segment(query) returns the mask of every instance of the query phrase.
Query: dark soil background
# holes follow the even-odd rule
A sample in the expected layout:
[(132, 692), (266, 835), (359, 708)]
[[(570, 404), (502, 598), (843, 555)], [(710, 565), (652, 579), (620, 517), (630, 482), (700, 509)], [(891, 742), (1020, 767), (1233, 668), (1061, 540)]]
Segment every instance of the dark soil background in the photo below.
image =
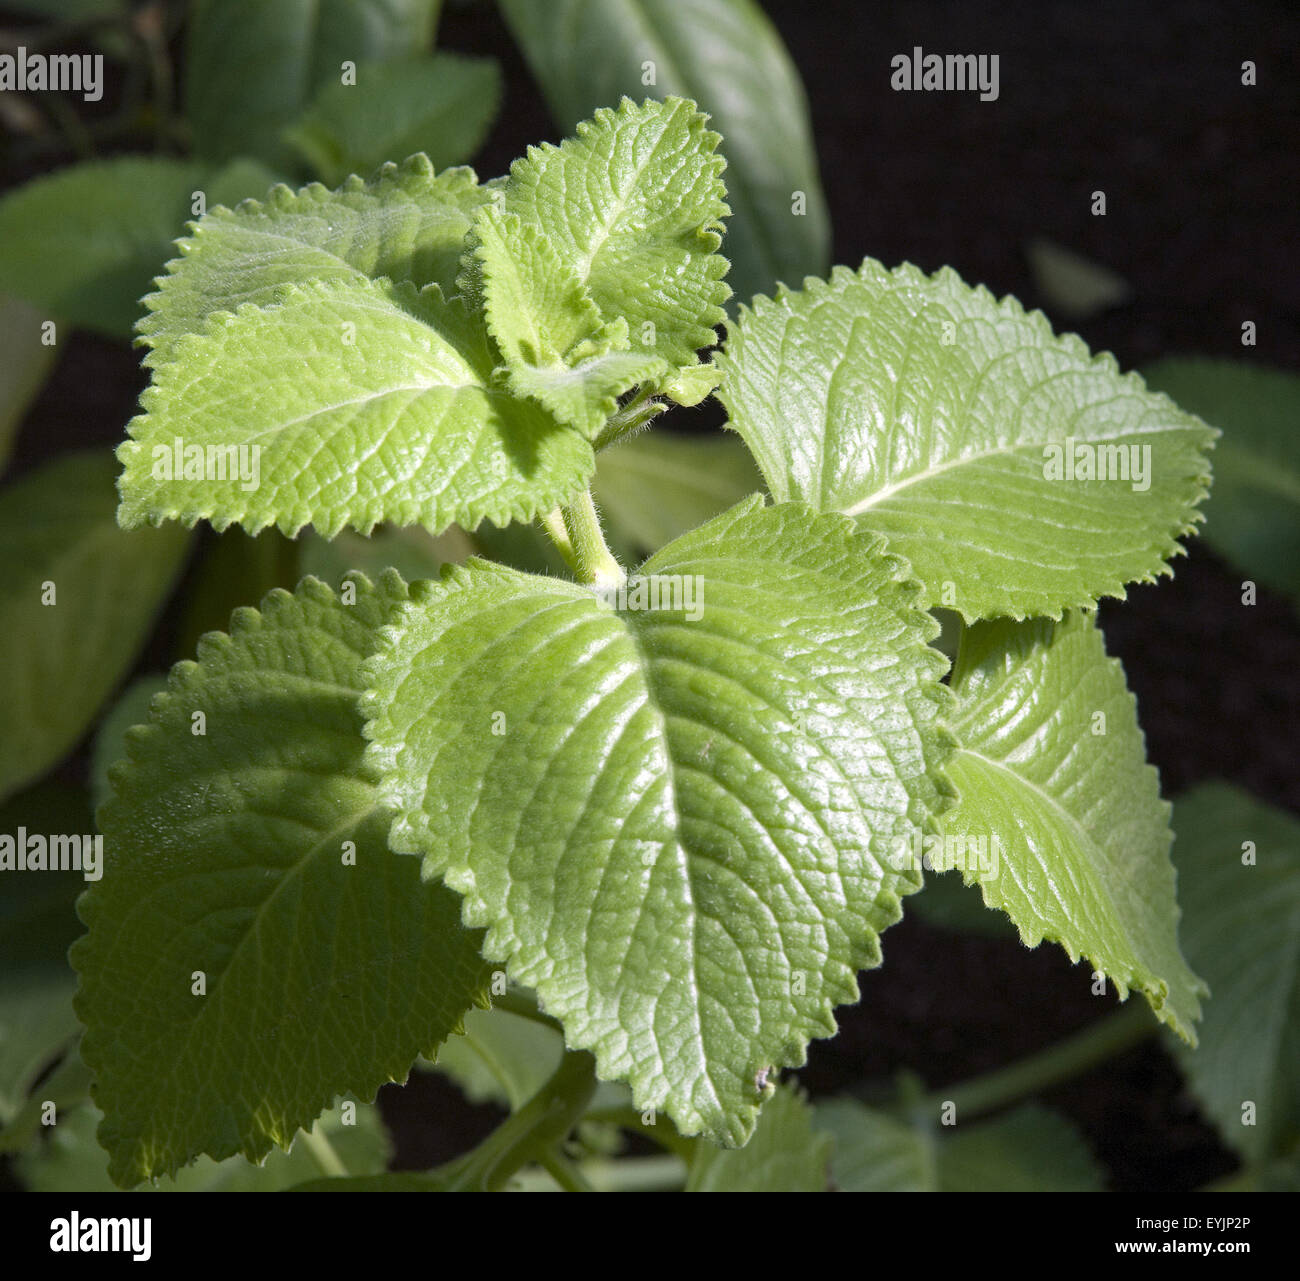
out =
[[(1300, 277), (1294, 208), (1300, 185), (1300, 10), (1293, 4), (860, 3), (855, 0), (765, 0), (805, 80), (834, 229), (834, 261), (856, 266), (863, 256), (957, 269), (965, 279), (1042, 307), (1023, 249), (1041, 235), (1119, 271), (1135, 290), (1132, 303), (1075, 327), (1094, 349), (1111, 349), (1126, 369), (1167, 354), (1207, 354), (1292, 366), (1300, 344)], [(1195, 540), (1173, 577), (1102, 608), (1109, 648), (1124, 660), (1167, 796), (1205, 779), (1226, 778), (1300, 814), (1300, 775), (1292, 762), (1300, 720), (1300, 627), (1290, 604), (1263, 591), (1254, 609), (1240, 606), (1240, 575)], [(1010, 1062), (1082, 1027), (1115, 1002), (1090, 996), (1088, 967), (1070, 965), (1062, 950), (933, 930), (912, 914), (885, 937), (885, 967), (862, 976), (862, 1004), (840, 1011), (840, 1036), (814, 1045), (800, 1079), (816, 1095), (912, 1071), (936, 1088)], [(1156, 1039), (1043, 1096), (1079, 1124), (1119, 1190), (1173, 1191), (1193, 1188), (1234, 1168)], [(20, 434), (12, 475), (70, 447), (119, 441), (143, 383), (134, 357), (123, 347), (78, 333)], [(448, 4), (439, 41), (446, 49), (493, 54), (507, 71), (505, 108), (475, 167), (485, 176), (503, 172), (528, 143), (560, 136), (492, 4)], [(380, 1094), (403, 1167), (427, 1166), (464, 1150), (499, 1119), (495, 1109), (470, 1107), (446, 1081), (422, 1077)], [(889, 58), (916, 45), (928, 52), (986, 52), (1000, 55), (1000, 97), (985, 104), (974, 94), (893, 92)], [(177, 625), (173, 607), (140, 670), (165, 666)], [(1246, 319), (1257, 323), (1258, 347), (1242, 350), (1239, 329)], [(1092, 217), (1089, 199), (1097, 188), (1107, 192), (1107, 216)], [(1257, 86), (1240, 84), (1244, 59), (1258, 64)], [(10, 168), (4, 187), (29, 177)]]

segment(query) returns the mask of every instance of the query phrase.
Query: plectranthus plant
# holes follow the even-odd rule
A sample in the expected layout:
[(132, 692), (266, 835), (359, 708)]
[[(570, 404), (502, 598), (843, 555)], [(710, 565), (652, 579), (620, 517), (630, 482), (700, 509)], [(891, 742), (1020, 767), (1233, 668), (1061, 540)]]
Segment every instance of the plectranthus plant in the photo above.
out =
[[(330, 1110), (363, 1104), (422, 1058), (461, 1061), (461, 1032), (492, 1006), (563, 1032), (564, 1054), (535, 1081), (530, 1060), (504, 1076), (515, 1114), (467, 1157), (392, 1186), (500, 1188), (528, 1164), (574, 1186), (562, 1145), (584, 1116), (601, 1115), (697, 1145), (688, 1186), (726, 1185), (718, 1161), (764, 1127), (799, 1126), (800, 1100), (778, 1083), (835, 1024), (928, 870), (957, 871), (1033, 945), (1052, 940), (1193, 1044), (1205, 987), (1180, 953), (1170, 820), (1123, 675), (1095, 623), (1098, 602), (1167, 573), (1209, 487), (1213, 430), (1043, 318), (944, 271), (866, 262), (728, 307), (725, 167), (706, 117), (688, 100), (601, 109), (562, 144), (533, 147), (496, 181), (414, 156), (374, 173), (209, 210), (180, 242), (137, 327), (152, 380), (120, 451), (119, 523), (369, 535), (377, 526), (540, 526), (569, 566), (563, 577), (473, 558), (428, 581), (353, 572), (252, 601), (173, 671), (109, 777), (102, 878), (81, 897), (77, 1011), (113, 1180), (129, 1187), (206, 1157), (262, 1160)], [(599, 453), (715, 393), (766, 486), (633, 565), (612, 553), (590, 488)], [(803, 1160), (825, 1160), (804, 1119)]]

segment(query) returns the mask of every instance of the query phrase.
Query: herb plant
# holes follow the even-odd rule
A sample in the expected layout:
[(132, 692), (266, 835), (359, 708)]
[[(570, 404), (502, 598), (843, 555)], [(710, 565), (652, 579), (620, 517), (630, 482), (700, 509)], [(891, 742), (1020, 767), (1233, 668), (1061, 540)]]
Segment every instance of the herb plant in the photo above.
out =
[[(200, 1154), (261, 1160), (345, 1096), (363, 1099), (441, 1049), (471, 1078), (454, 1033), (484, 1018), (562, 1029), (566, 1048), (546, 1079), (498, 1084), (518, 1110), (490, 1140), (451, 1166), (388, 1186), (497, 1187), (534, 1161), (573, 1187), (563, 1142), (591, 1118), (701, 1141), (687, 1186), (741, 1186), (789, 1130), (804, 1161), (825, 1160), (800, 1100), (776, 1083), (835, 1022), (927, 868), (957, 870), (1033, 944), (1052, 939), (1193, 1044), (1205, 987), (1180, 953), (1169, 818), (1125, 682), (1094, 621), (1098, 601), (1166, 572), (1207, 491), (1213, 429), (1035, 314), (942, 272), (866, 263), (742, 305), (730, 320), (720, 235), (729, 212), (718, 138), (693, 102), (672, 97), (600, 110), (560, 146), (537, 146), (494, 182), (416, 156), (330, 190), (317, 184), (209, 210), (179, 247), (138, 326), (152, 380), (120, 452), (120, 524), (368, 534), (381, 523), (443, 530), (539, 521), (570, 570), (561, 577), (476, 558), (409, 585), (393, 570), (273, 592), (177, 666), (128, 742), (100, 815), (107, 871), (82, 897), (77, 1010), (113, 1179), (124, 1186), (175, 1172)], [(615, 457), (668, 406), (697, 404), (715, 391), (766, 485), (632, 567), (612, 552), (590, 488), (599, 452)], [(725, 1163), (760, 1125), (751, 1166)]]

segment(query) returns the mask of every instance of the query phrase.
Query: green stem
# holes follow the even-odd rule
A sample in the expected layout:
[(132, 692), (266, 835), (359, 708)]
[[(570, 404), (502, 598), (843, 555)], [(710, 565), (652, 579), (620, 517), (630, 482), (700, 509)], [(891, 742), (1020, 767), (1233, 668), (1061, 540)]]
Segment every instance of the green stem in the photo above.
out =
[(594, 448), (598, 451), (622, 437), (636, 431), (665, 408), (663, 403), (652, 399), (653, 393), (649, 384), (642, 384), (631, 400), (608, 419), (594, 441)]
[[(593, 1158), (574, 1168), (589, 1189), (598, 1192), (641, 1192), (682, 1190), (686, 1177), (686, 1167), (678, 1157), (669, 1155), (613, 1159)], [(551, 1191), (551, 1178), (538, 1170), (526, 1170), (517, 1175), (517, 1185), (521, 1191)]]
[(303, 1130), (303, 1140), (324, 1175), (328, 1177), (347, 1177), (349, 1172), (325, 1134), (313, 1128)]
[(689, 1162), (697, 1143), (695, 1139), (683, 1137), (669, 1121), (652, 1125), (643, 1121), (641, 1112), (633, 1108), (606, 1108), (591, 1111), (585, 1119), (594, 1122), (602, 1122), (616, 1125), (620, 1128), (644, 1137), (684, 1161)]
[(563, 1190), (571, 1192), (590, 1192), (594, 1190), (579, 1167), (553, 1149), (543, 1155), (541, 1163), (543, 1167)]
[(439, 1171), (447, 1178), (448, 1191), (500, 1191), (525, 1164), (544, 1164), (557, 1144), (565, 1139), (586, 1108), (596, 1087), (595, 1059), (586, 1051), (567, 1051), (556, 1071), (529, 1102), (511, 1116), (472, 1152)]
[(959, 1118), (988, 1113), (1082, 1073), (1149, 1038), (1159, 1028), (1145, 1002), (1136, 1002), (1095, 1022), (1079, 1032), (1042, 1051), (1010, 1065), (946, 1089), (931, 1092), (906, 1110), (934, 1116), (945, 1103), (952, 1102)]
[(617, 587), (626, 581), (626, 575), (608, 548), (590, 491), (585, 491), (571, 506), (558, 509), (543, 519), (544, 526), (579, 582), (585, 585), (605, 589)]

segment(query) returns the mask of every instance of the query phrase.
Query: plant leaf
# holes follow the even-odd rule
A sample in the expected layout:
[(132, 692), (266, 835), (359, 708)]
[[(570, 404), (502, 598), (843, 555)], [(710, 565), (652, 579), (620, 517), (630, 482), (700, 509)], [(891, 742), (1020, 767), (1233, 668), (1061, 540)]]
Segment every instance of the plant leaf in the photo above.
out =
[[(108, 869), (78, 904), (90, 932), (73, 947), (72, 960), (82, 979), (75, 1007), (86, 1028), (81, 1053), (97, 1077), (95, 1099), (106, 1115), (98, 1136), (111, 1155), (110, 1174), (122, 1187), (174, 1171), (202, 1152), (219, 1161), (238, 1152), (257, 1162), (275, 1145), (285, 1146), (343, 1091), (368, 1100), (383, 1082), (403, 1078), (418, 1054), (430, 1055), (484, 994), (486, 979), (476, 936), (459, 927), (457, 898), (438, 884), (421, 884), (415, 862), (391, 855), (384, 838), (390, 821), (364, 765), (358, 703), (360, 669), (379, 627), (406, 591), (392, 575), (375, 588), (358, 577), (354, 604), (344, 604), (317, 580), (305, 579), (295, 594), (272, 592), (258, 611), (237, 610), (230, 635), (210, 634), (200, 645), (198, 663), (179, 663), (151, 709), (150, 723), (128, 734), (129, 761), (111, 774), (116, 796), (100, 812)], [(206, 975), (206, 995), (191, 992), (197, 971)]]
[[(451, 524), (526, 520), (576, 496), (595, 467), (591, 444), (528, 402), (510, 396), (493, 382), (494, 357), (480, 319), (433, 287), (418, 294), (412, 285), (336, 279), (283, 287), (275, 304), (213, 315), (203, 333), (180, 339), (171, 361), (157, 368), (118, 455), (123, 465), (119, 519), (125, 528), (174, 518), (188, 524), (207, 519), (220, 530), (237, 521), (253, 534), (273, 524), (292, 538), (307, 523), (329, 538), (348, 525), (364, 534), (380, 521), (424, 525), (436, 534)], [(178, 441), (188, 450), (219, 451), (224, 479), (183, 475), (173, 461)]]
[(180, 569), (189, 538), (179, 529), (123, 534), (114, 521), (113, 463), (106, 453), (86, 452), (62, 456), (0, 492), (0, 559), (10, 583), (6, 625), (0, 637), (0, 703), (15, 731), (4, 735), (0, 747), (0, 800), (41, 776), (71, 750), (89, 727), (96, 713), (132, 665)]
[[(501, 0), (501, 7), (561, 127), (567, 131), (600, 106), (613, 106), (623, 94), (675, 95), (695, 100), (710, 115), (722, 137), (720, 149), (728, 160), (729, 202), (734, 210), (723, 248), (732, 265), (730, 282), (741, 299), (771, 290), (778, 280), (796, 281), (825, 272), (829, 264), (830, 229), (802, 83), (775, 29), (753, 0), (558, 0)], [(647, 65), (654, 73), (654, 84), (646, 87)]]
[(944, 662), (924, 645), (933, 623), (912, 609), (915, 587), (878, 541), (839, 517), (815, 517), (799, 504), (764, 509), (758, 496), (666, 547), (642, 568), (642, 583), (690, 575), (701, 596), (687, 599), (681, 577), (679, 608), (612, 611), (585, 588), (476, 561), (416, 587), (370, 667), (372, 760), (399, 815), (390, 834), (393, 849), (423, 855), (427, 875), (440, 875), (465, 897), (465, 921), (488, 928), (484, 954), (506, 964), (563, 1023), (569, 1046), (593, 1050), (603, 1079), (629, 1079), (639, 1108), (664, 1108), (686, 1135), (702, 1132), (735, 1146), (752, 1131), (760, 1096), (754, 1079), (803, 1061), (808, 1041), (833, 1032), (832, 1006), (857, 999), (856, 971), (880, 961), (878, 934), (899, 916), (898, 895), (917, 888), (916, 876), (885, 867), (886, 846), (909, 823), (922, 823), (941, 797), (935, 775), (949, 742), (935, 720), (947, 694), (933, 679)]
[[(927, 587), (927, 603), (959, 610), (964, 617), (1051, 615), (1124, 593), (1125, 583), (1153, 581), (1198, 519), (1195, 508), (1209, 487), (1207, 450), (1217, 433), (1119, 369), (1110, 355), (1093, 357), (1075, 335), (1055, 336), (1043, 315), (965, 284), (948, 268), (928, 277), (909, 264), (889, 272), (868, 258), (857, 273), (837, 267), (828, 281), (808, 281), (805, 290), (757, 299), (728, 330), (720, 395), (777, 500), (799, 498), (822, 510), (842, 510), (888, 538), (892, 550), (907, 557)], [(1103, 469), (1128, 478), (1080, 479), (1054, 451), (1064, 451), (1074, 466), (1078, 446), (1096, 474)], [(1055, 457), (1062, 477), (1049, 475)]]
[(727, 1150), (701, 1143), (696, 1145), (691, 1159), (685, 1190), (691, 1192), (823, 1192), (828, 1190), (832, 1138), (814, 1130), (814, 1111), (793, 1087), (781, 1086), (762, 1108), (752, 1137), (744, 1148)]
[[(1175, 802), (1175, 856), (1184, 916), (1182, 935), (1189, 961), (1206, 977), (1211, 990), (1195, 1052), (1177, 1046), (1176, 1054), (1192, 1088), (1228, 1145), (1249, 1161), (1260, 1162), (1300, 1143), (1300, 820), (1228, 784), (1214, 783), (1196, 788)], [(1255, 1105), (1249, 1117), (1245, 1105)]]
[(695, 366), (697, 350), (715, 343), (714, 327), (725, 319), (727, 261), (719, 254), (721, 219), (728, 213), (721, 173), (725, 162), (715, 152), (719, 140), (692, 103), (680, 99), (636, 105), (626, 98), (616, 111), (604, 108), (576, 126), (577, 134), (560, 144), (533, 147), (513, 165), (504, 192), (504, 210), (540, 230), (568, 271), (588, 290), (605, 322), (625, 322), (633, 351), (656, 354), (675, 366)]
[(504, 359), (508, 385), (517, 395), (534, 398), (558, 420), (594, 439), (617, 406), (619, 396), (647, 378), (669, 372), (665, 361), (652, 353), (630, 351), (626, 321), (606, 324), (587, 290), (538, 229), (489, 205), (479, 211), (474, 224), (472, 288), (482, 293), (489, 330)]
[(303, 115), (286, 133), (287, 140), (299, 151), (325, 183), (336, 184), (353, 174), (370, 172), (383, 163), (422, 151), (438, 169), (468, 161), (483, 141), (498, 110), (501, 94), (501, 73), (496, 61), (439, 52), (435, 55), (358, 65), (355, 83), (328, 82)]
[(238, 155), (255, 156), (286, 169), (293, 155), (280, 136), (324, 85), (339, 82), (345, 60), (354, 64), (423, 52), (430, 44), (439, 7), (437, 0), (280, 0), (270, 5), (261, 0), (198, 0), (189, 21), (186, 53), (185, 114), (192, 127), (197, 155), (224, 161)]
[(170, 245), (190, 216), (197, 191), (213, 201), (234, 201), (264, 189), (275, 179), (265, 169), (244, 164), (222, 173), (196, 163), (163, 157), (127, 156), (72, 165), (20, 187), (0, 200), (0, 289), (29, 302), (54, 319), (116, 337), (128, 337), (140, 311), (139, 298), (167, 258)]
[[(1178, 910), (1170, 851), (1169, 804), (1161, 799), (1157, 771), (1146, 763), (1145, 743), (1121, 665), (1106, 655), (1103, 638), (1091, 615), (1072, 613), (1060, 621), (978, 623), (966, 632), (950, 682), (961, 704), (952, 724), (962, 744), (947, 768), (961, 800), (941, 818), (945, 845), (933, 858), (936, 871), (959, 867), (967, 884), (980, 883), (986, 904), (1009, 914), (1026, 946), (1057, 940), (1076, 962), (1081, 954), (1112, 980), (1123, 1000), (1131, 988), (1142, 990), (1159, 1018), (1192, 1044), (1205, 986), (1187, 966), (1177, 942)], [(1001, 854), (992, 856), (994, 837)]]
[(16, 433), (27, 410), (42, 388), (55, 362), (57, 353), (55, 346), (42, 342), (42, 323), (45, 318), (39, 310), (16, 298), (0, 297), (0, 471), (8, 463)]
[(816, 1121), (834, 1135), (833, 1176), (841, 1192), (998, 1192), (1103, 1191), (1103, 1173), (1074, 1126), (1057, 1113), (1034, 1103), (1027, 1104), (993, 1120), (959, 1125), (951, 1130), (908, 1122), (846, 1098), (829, 1100), (816, 1106)]
[(265, 306), (275, 302), (283, 286), (309, 281), (343, 280), (362, 284), (381, 277), (422, 287), (436, 282), (451, 294), (473, 212), (488, 198), (472, 170), (461, 168), (436, 174), (427, 156), (413, 155), (401, 164), (384, 164), (368, 182), (352, 176), (334, 191), (313, 183), (296, 192), (279, 184), (260, 201), (246, 200), (235, 209), (213, 207), (178, 244), (182, 255), (170, 262), (156, 292), (143, 299), (150, 312), (138, 325), (141, 342), (155, 348), (146, 361), (154, 366), (172, 358), (181, 335), (202, 332), (209, 315), (236, 310), (249, 303)]
[(1215, 487), (1211, 502), (1205, 509), (1207, 542), (1243, 572), (1300, 602), (1300, 444), (1300, 377), (1293, 373), (1246, 362), (1173, 357), (1156, 363), (1144, 371), (1149, 384), (1172, 396), (1224, 432), (1215, 449)]

